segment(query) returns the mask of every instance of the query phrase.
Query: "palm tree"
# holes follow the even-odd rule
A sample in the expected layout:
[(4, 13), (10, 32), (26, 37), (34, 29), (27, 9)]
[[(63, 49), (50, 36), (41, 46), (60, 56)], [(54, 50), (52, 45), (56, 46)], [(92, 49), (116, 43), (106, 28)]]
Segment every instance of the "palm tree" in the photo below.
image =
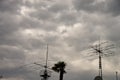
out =
[(53, 65), (52, 70), (54, 70), (56, 72), (60, 73), (59, 80), (63, 80), (63, 76), (65, 72), (66, 73), (65, 69), (66, 65), (66, 63), (62, 61), (57, 62), (59, 63), (54, 64), (54, 67)]

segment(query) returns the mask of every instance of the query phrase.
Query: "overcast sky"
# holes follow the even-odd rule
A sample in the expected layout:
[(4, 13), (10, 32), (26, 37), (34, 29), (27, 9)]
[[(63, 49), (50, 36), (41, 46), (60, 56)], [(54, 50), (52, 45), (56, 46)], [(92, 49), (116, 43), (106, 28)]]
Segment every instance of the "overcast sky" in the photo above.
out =
[[(119, 55), (120, 49), (120, 35), (119, 37), (120, 29), (120, 0), (0, 0), (0, 75), (4, 75), (2, 80), (40, 80), (39, 73), (43, 68), (33, 64), (35, 61), (43, 65), (45, 64), (46, 44), (49, 44), (49, 59), (48, 64), (51, 68), (55, 62), (56, 63), (59, 61), (65, 61), (67, 64), (66, 69), (67, 73), (64, 77), (64, 80), (93, 80), (98, 74), (98, 56), (88, 50), (92, 44), (94, 44), (99, 40), (99, 36), (101, 41), (108, 41), (116, 47), (113, 52), (115, 56), (103, 57), (103, 76), (104, 80), (115, 80), (115, 71), (120, 71), (120, 65), (119, 61), (120, 53)], [(52, 74), (50, 80), (58, 80), (59, 74), (52, 71)], [(96, 56), (89, 56), (93, 54)]]

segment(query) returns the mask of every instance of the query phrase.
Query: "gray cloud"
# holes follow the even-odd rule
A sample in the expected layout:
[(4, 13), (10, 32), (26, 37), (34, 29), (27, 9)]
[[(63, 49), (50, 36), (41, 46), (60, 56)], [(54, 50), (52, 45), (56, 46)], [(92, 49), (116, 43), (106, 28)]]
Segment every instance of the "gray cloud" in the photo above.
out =
[[(17, 9), (18, 11), (21, 5), (22, 5), (22, 1), (20, 0), (15, 1), (13, 0), (7, 0), (9, 1), (5, 0), (1, 0), (0, 3), (0, 11), (5, 12), (13, 13), (17, 13)], [(11, 7), (11, 5), (12, 5), (12, 6)]]
[(96, 0), (74, 0), (73, 3), (74, 7), (78, 10), (82, 10), (80, 9), (88, 11), (93, 11), (94, 9), (94, 5), (91, 4)]
[(64, 4), (56, 3), (57, 4), (53, 4), (49, 9), (48, 7), (48, 10), (56, 13), (64, 11), (68, 9), (69, 8), (68, 5)]
[(119, 10), (120, 12), (119, 6), (120, 8), (120, 1), (118, 0), (113, 0), (109, 2), (108, 0), (108, 12), (112, 13), (112, 15), (116, 15), (115, 16), (120, 14)]
[[(39, 75), (39, 71), (34, 71), (35, 68), (39, 69), (39, 67), (34, 66), (30, 67), (22, 68), (21, 71), (18, 70), (19, 66), (23, 65), (27, 63), (35, 62), (40, 60), (40, 63), (43, 64), (45, 59), (46, 47), (47, 42), (49, 45), (49, 59), (50, 59), (49, 63), (50, 67), (55, 63), (60, 60), (67, 62), (67, 68), (70, 68), (70, 71), (65, 75), (64, 79), (68, 80), (83, 80), (94, 79), (98, 72), (97, 71), (98, 63), (97, 59), (89, 60), (81, 55), (84, 50), (89, 48), (89, 45), (99, 40), (99, 36), (101, 36), (101, 39), (111, 41), (118, 46), (119, 46), (119, 38), (120, 40), (119, 34), (120, 30), (119, 25), (119, 1), (117, 0), (81, 0), (69, 0), (63, 1), (57, 0), (53, 1), (31, 0), (16, 0), (18, 1), (12, 0), (1, 0), (0, 3), (0, 59), (0, 64), (3, 66), (0, 66), (0, 74), (3, 74), (8, 80), (13, 79), (20, 79), (31, 80), (40, 79)], [(114, 76), (113, 75), (116, 68), (119, 72), (119, 67), (115, 67), (120, 64), (119, 63), (119, 47), (118, 47), (116, 52), (116, 56), (112, 56), (108, 58), (104, 58), (103, 63), (104, 63), (103, 67), (104, 71), (104, 78), (107, 80), (112, 80)], [(53, 72), (52, 77), (49, 79), (54, 80), (58, 79), (58, 74)], [(40, 67), (40, 71), (42, 69), (44, 69)]]
[(114, 16), (120, 15), (119, 14), (119, 10), (120, 12), (119, 7), (120, 1), (118, 0), (73, 0), (73, 4), (75, 9), (79, 11), (84, 10), (82, 11), (86, 11), (92, 13), (96, 12), (99, 13), (105, 13), (110, 14)]

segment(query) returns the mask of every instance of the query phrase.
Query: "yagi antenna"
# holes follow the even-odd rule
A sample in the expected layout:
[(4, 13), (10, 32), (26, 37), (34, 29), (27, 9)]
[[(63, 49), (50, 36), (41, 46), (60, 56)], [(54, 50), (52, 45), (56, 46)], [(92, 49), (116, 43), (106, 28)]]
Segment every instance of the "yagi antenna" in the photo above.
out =
[(113, 53), (110, 49), (114, 48), (113, 45), (114, 47), (113, 43), (112, 45), (107, 43), (109, 42), (107, 41), (108, 42), (104, 41), (106, 42), (101, 42), (100, 37), (99, 40), (100, 41), (96, 42), (98, 43), (92, 46), (91, 47), (94, 52), (98, 55), (99, 63), (99, 75), (101, 78), (102, 80), (103, 78), (102, 74), (103, 76), (102, 71), (102, 57), (105, 56), (109, 56)]
[[(101, 78), (102, 79), (103, 79), (102, 68), (102, 57), (104, 56), (111, 55), (113, 53), (109, 51), (110, 49), (114, 48), (113, 45), (109, 45), (107, 44), (105, 45), (106, 42), (101, 42), (100, 38), (99, 40), (99, 43), (94, 46), (91, 47), (97, 54), (99, 58), (99, 75)], [(103, 46), (104, 43), (105, 46)]]

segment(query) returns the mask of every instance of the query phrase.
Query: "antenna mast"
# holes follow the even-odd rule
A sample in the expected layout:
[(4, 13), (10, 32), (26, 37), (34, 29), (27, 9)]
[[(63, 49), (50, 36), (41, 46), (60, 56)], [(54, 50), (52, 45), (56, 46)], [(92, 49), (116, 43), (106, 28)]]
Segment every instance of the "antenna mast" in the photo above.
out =
[(51, 69), (49, 68), (48, 67), (48, 45), (47, 43), (47, 48), (45, 61), (45, 65), (44, 65), (34, 62), (35, 65), (40, 65), (38, 66), (44, 67), (44, 70), (41, 70), (40, 73), (41, 80), (48, 80), (48, 79), (51, 75), (51, 71), (47, 69)]
[(47, 80), (48, 78), (49, 76), (50, 78), (50, 73), (47, 69), (48, 67), (48, 63), (47, 65), (48, 61), (48, 45), (47, 43), (47, 47), (46, 56), (46, 62), (44, 68), (46, 69), (39, 75), (43, 78), (40, 80)]
[(105, 44), (107, 42), (102, 42), (101, 43), (100, 38), (98, 44), (95, 45), (91, 47), (97, 54), (99, 58), (99, 75), (101, 78), (103, 80), (102, 67), (102, 59), (103, 55), (107, 56), (113, 53), (112, 51), (108, 51), (113, 48), (114, 48), (113, 45), (109, 45), (107, 44), (103, 46), (102, 44)]
[(118, 80), (118, 72), (116, 70), (116, 80)]
[(48, 56), (48, 45), (47, 43), (47, 47), (46, 56), (46, 68), (47, 68)]
[(101, 42), (99, 37), (99, 42), (98, 46), (99, 44), (98, 49), (96, 52), (98, 53), (99, 57), (99, 77), (100, 75), (102, 79), (102, 53), (103, 55), (101, 48)]

